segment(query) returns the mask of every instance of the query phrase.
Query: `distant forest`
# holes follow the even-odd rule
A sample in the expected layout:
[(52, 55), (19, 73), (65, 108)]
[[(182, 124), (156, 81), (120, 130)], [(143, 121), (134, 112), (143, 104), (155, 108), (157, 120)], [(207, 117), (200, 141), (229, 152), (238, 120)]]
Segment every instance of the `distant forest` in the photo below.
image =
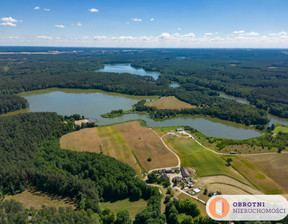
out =
[[(20, 92), (54, 87), (65, 88), (97, 89), (134, 95), (158, 95), (163, 96), (174, 95), (179, 99), (197, 106), (191, 114), (203, 114), (248, 125), (252, 124), (261, 125), (268, 123), (267, 111), (279, 117), (288, 117), (288, 55), (279, 50), (228, 50), (219, 49), (215, 50), (201, 49), (137, 49), (120, 50), (116, 49), (93, 49), (85, 48), (77, 49), (63, 48), (58, 50), (66, 53), (55, 55), (38, 55), (4, 54), (0, 55), (0, 99), (4, 99), (1, 103), (0, 114), (26, 107), (28, 103), (20, 97), (12, 97), (11, 94), (15, 94)], [(147, 76), (140, 76), (128, 74), (103, 73), (94, 71), (103, 67), (106, 63), (130, 63), (137, 68), (143, 68), (148, 71), (155, 71), (161, 73), (157, 80)], [(245, 105), (219, 97), (218, 90), (231, 95), (246, 98), (253, 105)], [(46, 51), (57, 50), (53, 48), (7, 48), (0, 48), (0, 51)], [(168, 86), (174, 81), (180, 84), (179, 88), (172, 88)]]

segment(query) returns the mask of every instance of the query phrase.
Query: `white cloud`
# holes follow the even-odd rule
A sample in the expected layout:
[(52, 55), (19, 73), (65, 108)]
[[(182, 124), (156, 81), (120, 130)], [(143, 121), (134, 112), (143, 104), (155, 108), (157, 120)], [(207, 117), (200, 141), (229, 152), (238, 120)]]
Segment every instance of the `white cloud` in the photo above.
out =
[(260, 34), (256, 32), (250, 32), (248, 33), (243, 34), (241, 35), (250, 36), (258, 36)]
[(63, 25), (55, 25), (56, 28), (65, 28), (65, 26)]
[(210, 36), (214, 34), (212, 33), (208, 32), (204, 34), (206, 36)]
[(283, 36), (287, 35), (287, 33), (283, 31), (276, 33), (269, 33), (269, 36)]
[(9, 22), (14, 23), (19, 21), (11, 17), (3, 17), (3, 19), (2, 17), (0, 21), (7, 22)]
[(234, 31), (233, 34), (244, 34), (246, 32), (243, 30), (237, 30), (239, 31)]
[(99, 9), (93, 8), (89, 9), (89, 11), (93, 13), (95, 12), (99, 12)]
[(49, 8), (45, 8), (42, 10), (49, 12), (51, 10)]
[(83, 23), (79, 22), (78, 21), (77, 26), (81, 27), (83, 25), (81, 24)]
[(183, 29), (179, 27), (179, 28), (176, 29), (179, 31), (181, 31)]
[(16, 39), (20, 39), (19, 38), (18, 36), (9, 36), (11, 37), (7, 37), (12, 40)]
[(195, 34), (193, 33), (187, 33), (189, 34), (185, 34), (184, 37), (193, 38), (195, 37)]
[(50, 36), (36, 36), (37, 39), (50, 40), (52, 40), (54, 38)]
[(132, 21), (137, 22), (142, 22), (142, 19), (140, 18), (132, 18)]
[(22, 20), (17, 20), (11, 17), (2, 17), (0, 20), (1, 21), (4, 23), (0, 23), (0, 26), (5, 26), (16, 27), (16, 24), (14, 23), (23, 22)]
[(11, 22), (3, 22), (5, 23), (0, 23), (0, 26), (5, 26), (16, 27), (16, 24), (15, 24)]
[(168, 33), (163, 33), (158, 37), (161, 39), (170, 39), (171, 37), (172, 36)]
[(231, 35), (231, 33), (222, 33), (210, 32), (214, 35), (208, 35), (211, 33), (206, 33), (206, 36), (201, 35), (201, 36), (196, 35), (192, 32), (184, 34), (164, 32), (158, 35), (147, 35), (131, 36), (127, 35), (115, 36), (105, 36), (101, 35), (95, 36), (64, 36), (60, 37), (54, 36), (46, 36), (42, 35), (31, 37), (19, 38), (11, 36), (3, 39), (0, 35), (0, 45), (13, 45), (21, 43), (25, 44), (29, 43), (40, 46), (72, 46), (95, 47), (148, 47), (152, 48), (154, 47), (185, 48), (288, 48), (288, 34), (283, 31), (274, 33), (278, 35), (274, 35), (268, 32), (261, 34), (254, 32), (242, 32), (237, 35)]
[(152, 23), (155, 19), (154, 18), (150, 18), (150, 20)]
[(34, 7), (34, 10), (39, 10), (40, 8), (41, 7), (38, 6)]

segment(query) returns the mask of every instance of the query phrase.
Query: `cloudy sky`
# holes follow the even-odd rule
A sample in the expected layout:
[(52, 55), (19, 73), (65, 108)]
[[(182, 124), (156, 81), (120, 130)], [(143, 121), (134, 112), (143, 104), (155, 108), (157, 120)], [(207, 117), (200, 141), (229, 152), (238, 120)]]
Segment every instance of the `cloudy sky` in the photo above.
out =
[(20, 0), (6, 1), (2, 0), (0, 4), (0, 46), (62, 46), (97, 47), (174, 47), (188, 48), (207, 47), (220, 48), (224, 47), (235, 48), (241, 47), (248, 48), (288, 48), (288, 0)]

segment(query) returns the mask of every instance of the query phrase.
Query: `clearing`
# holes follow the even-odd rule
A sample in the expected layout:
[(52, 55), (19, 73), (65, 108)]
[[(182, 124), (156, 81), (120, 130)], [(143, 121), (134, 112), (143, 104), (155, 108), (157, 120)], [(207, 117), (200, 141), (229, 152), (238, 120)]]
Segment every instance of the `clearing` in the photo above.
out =
[(32, 207), (36, 208), (34, 209), (39, 209), (43, 206), (41, 205), (45, 205), (48, 207), (57, 207), (55, 208), (64, 207), (70, 207), (70, 206), (74, 209), (75, 209), (77, 205), (69, 198), (64, 198), (57, 196), (51, 196), (44, 193), (32, 190), (27, 190), (21, 193), (20, 193), (13, 196), (5, 196), (5, 200), (9, 200), (12, 199), (16, 201), (21, 202), (25, 208), (29, 209)]
[(174, 96), (170, 96), (166, 97), (162, 97), (159, 99), (154, 101), (148, 102), (145, 103), (146, 106), (152, 107), (156, 107), (159, 109), (177, 109), (179, 110), (189, 108), (193, 108), (197, 107), (190, 104), (189, 104), (178, 99)]
[(101, 210), (107, 208), (116, 213), (120, 210), (126, 209), (129, 213), (131, 218), (134, 219), (137, 213), (145, 209), (147, 205), (147, 201), (141, 199), (138, 201), (134, 201), (132, 202), (128, 200), (130, 199), (126, 199), (122, 200), (119, 200), (115, 202), (104, 202), (100, 203), (100, 206)]
[(256, 156), (250, 155), (244, 156), (249, 162), (253, 163), (256, 167), (270, 178), (276, 183), (277, 183), (282, 187), (284, 188), (287, 193), (288, 191), (288, 183), (287, 179), (288, 173), (287, 164), (288, 158), (288, 154), (274, 153), (276, 154), (272, 154), (266, 155), (265, 154)]
[[(134, 121), (125, 123), (107, 126), (83, 129), (79, 131), (73, 132), (63, 136), (60, 140), (61, 147), (67, 149), (78, 151), (84, 151), (100, 153), (110, 156), (129, 165), (139, 174), (144, 171), (145, 172), (155, 168), (172, 167), (177, 166), (178, 162), (176, 156), (165, 147), (158, 136), (150, 129), (146, 127), (142, 127), (139, 122)], [(151, 157), (152, 161), (150, 162), (147, 161), (148, 157)]]
[(275, 129), (274, 128), (273, 133), (277, 133), (278, 134), (280, 132), (284, 133), (288, 133), (288, 126), (281, 124), (277, 123)]

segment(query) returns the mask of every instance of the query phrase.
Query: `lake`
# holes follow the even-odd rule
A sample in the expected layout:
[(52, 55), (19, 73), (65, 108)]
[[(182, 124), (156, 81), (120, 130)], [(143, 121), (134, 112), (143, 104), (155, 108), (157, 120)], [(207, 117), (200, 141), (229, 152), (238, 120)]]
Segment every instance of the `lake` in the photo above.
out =
[[(288, 125), (288, 119), (284, 118), (281, 118), (268, 113), (268, 117), (270, 120), (269, 125), (271, 126), (273, 124), (279, 123), (281, 124)], [(220, 96), (220, 97), (232, 100), (236, 100), (234, 101), (244, 104), (250, 104), (249, 101), (243, 98), (235, 97), (230, 95), (224, 94), (226, 93), (219, 92)]]
[(172, 83), (171, 85), (170, 83), (170, 87), (175, 88), (180, 87), (180, 85), (176, 83)]
[(160, 73), (154, 72), (145, 71), (145, 70), (141, 68), (142, 69), (137, 69), (131, 66), (131, 64), (104, 64), (104, 68), (96, 71), (97, 72), (105, 72), (122, 73), (128, 73), (143, 76), (148, 76), (153, 77), (155, 80), (159, 78)]
[(150, 120), (146, 115), (132, 114), (128, 114), (120, 117), (112, 118), (103, 118), (99, 115), (118, 109), (128, 110), (131, 109), (133, 104), (144, 98), (149, 99), (154, 99), (157, 97), (138, 97), (121, 94), (109, 93), (102, 91), (90, 90), (59, 89), (56, 88), (48, 90), (33, 91), (20, 94), (29, 101), (30, 106), (28, 111), (33, 112), (56, 112), (59, 114), (64, 115), (81, 114), (90, 119), (97, 120), (96, 125), (107, 125), (132, 120), (140, 119), (145, 121), (149, 127), (185, 126), (186, 125), (190, 126), (198, 130), (207, 136), (236, 139), (245, 139), (260, 136), (261, 133), (242, 125), (215, 119), (194, 117), (186, 118), (180, 118), (158, 121)]

